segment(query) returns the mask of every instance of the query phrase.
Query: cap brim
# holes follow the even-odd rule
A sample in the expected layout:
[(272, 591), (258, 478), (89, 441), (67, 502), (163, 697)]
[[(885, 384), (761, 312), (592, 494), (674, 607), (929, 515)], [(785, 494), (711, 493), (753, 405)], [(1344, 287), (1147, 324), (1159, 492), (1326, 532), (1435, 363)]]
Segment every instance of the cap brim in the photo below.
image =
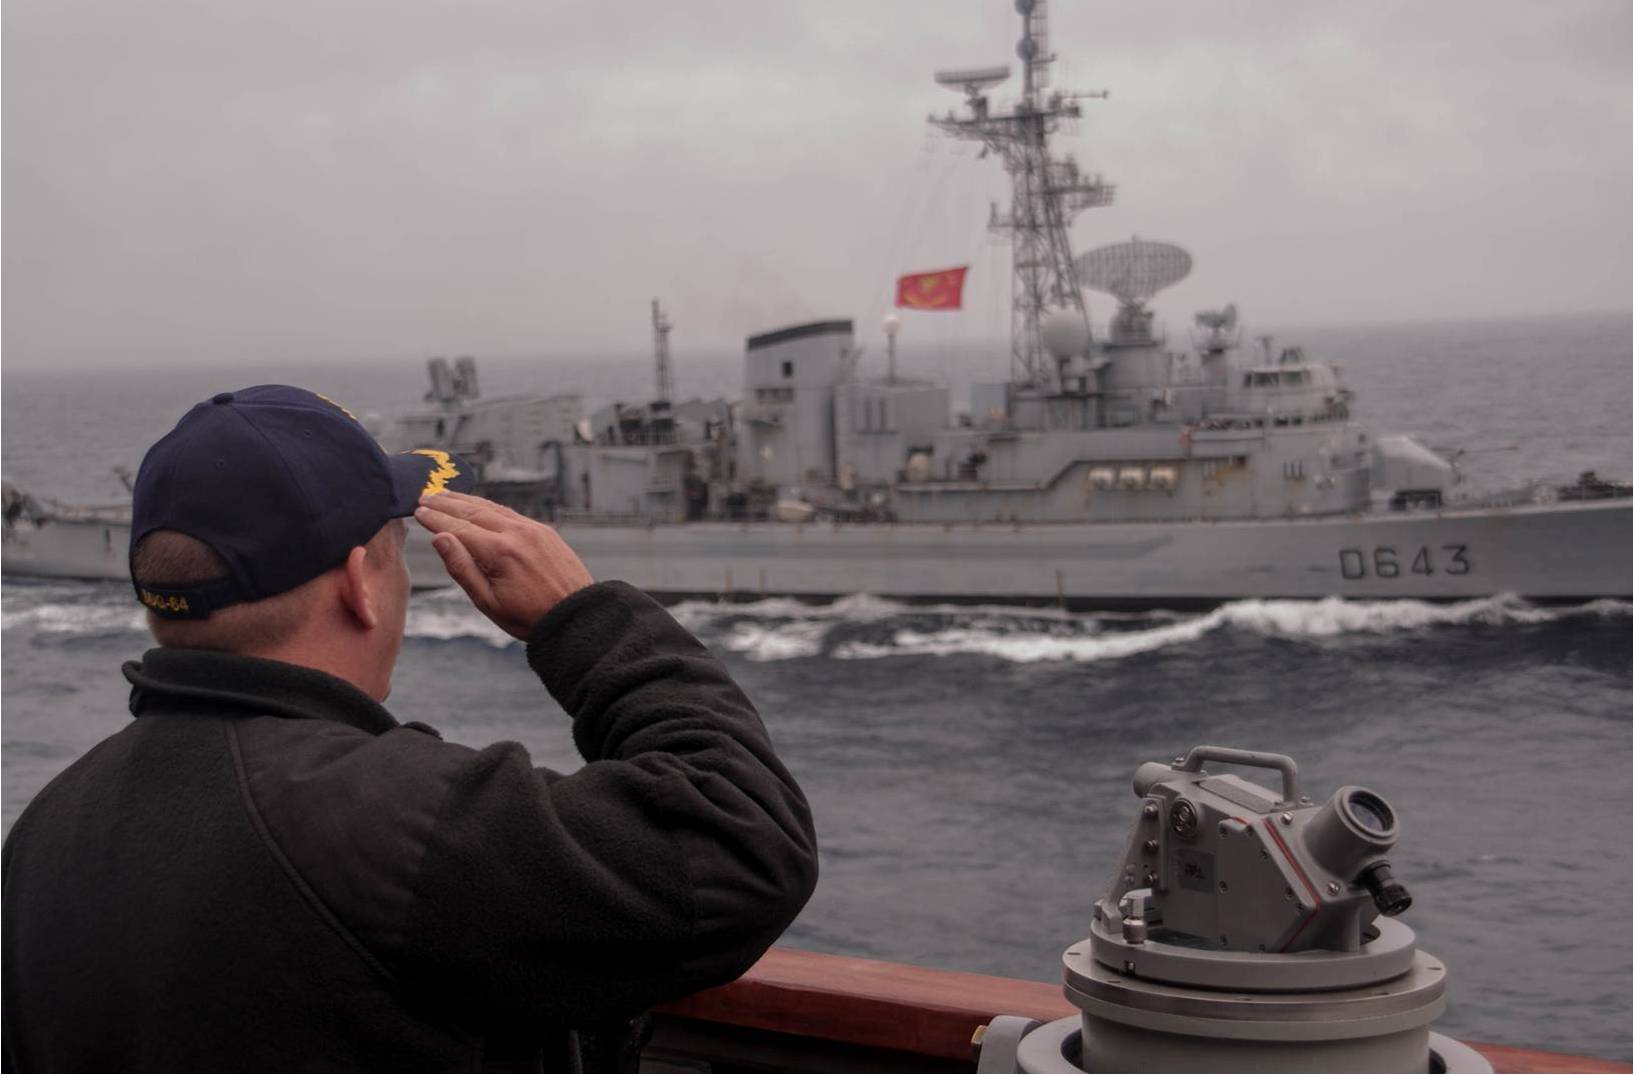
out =
[(443, 492), (470, 492), (476, 487), (472, 468), (459, 457), (438, 449), (418, 449), (411, 451), (387, 456), (393, 478), (395, 495), (394, 516), (412, 515), (422, 496)]

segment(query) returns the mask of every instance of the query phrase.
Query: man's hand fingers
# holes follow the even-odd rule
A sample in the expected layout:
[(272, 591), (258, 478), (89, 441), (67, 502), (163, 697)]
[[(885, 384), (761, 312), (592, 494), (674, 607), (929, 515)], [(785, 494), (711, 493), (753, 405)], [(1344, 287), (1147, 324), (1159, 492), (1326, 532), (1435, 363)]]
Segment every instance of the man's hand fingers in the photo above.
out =
[(433, 546), (439, 554), (449, 575), (468, 595), (479, 608), (491, 607), (493, 598), (489, 582), (478, 567), (470, 552), (458, 537), (450, 533), (440, 533), (432, 539)]
[(449, 491), (422, 498), (422, 505), (467, 521), (489, 530), (502, 530), (509, 524), (528, 521), (524, 517), (509, 509), (483, 498)]
[(440, 506), (434, 507), (423, 503), (414, 513), (415, 520), (434, 534), (446, 533), (459, 535), (469, 548), (479, 553), (492, 551), (497, 534), (493, 529), (484, 527), (477, 521), (461, 517), (442, 511)]
[[(435, 535), (434, 541), (449, 571), (485, 615), (516, 638), (525, 640), (534, 624), (563, 598), (593, 583), (588, 570), (554, 529), (479, 497), (447, 492), (423, 498), (414, 516)], [(443, 549), (447, 542), (455, 542), (459, 548)]]

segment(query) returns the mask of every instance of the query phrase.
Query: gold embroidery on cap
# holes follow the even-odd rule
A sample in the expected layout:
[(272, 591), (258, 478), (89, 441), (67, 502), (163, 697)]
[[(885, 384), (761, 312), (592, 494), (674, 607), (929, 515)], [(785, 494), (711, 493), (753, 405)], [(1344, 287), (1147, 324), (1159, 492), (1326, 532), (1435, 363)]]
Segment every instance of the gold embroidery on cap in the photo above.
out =
[(163, 611), (175, 613), (188, 612), (189, 606), (186, 598), (177, 596), (156, 594), (143, 588), (140, 593), (140, 599), (145, 605), (158, 611)]
[(436, 461), (439, 465), (429, 473), (421, 495), (427, 496), (446, 491), (447, 482), (460, 474), (459, 469), (455, 466), (449, 453), (435, 449), (415, 449), (412, 454), (424, 455)]
[(325, 401), (336, 407), (340, 410), (355, 422), (359, 421), (353, 413), (344, 406), (340, 404), (336, 401), (320, 393), (313, 392), (313, 395), (320, 399)]

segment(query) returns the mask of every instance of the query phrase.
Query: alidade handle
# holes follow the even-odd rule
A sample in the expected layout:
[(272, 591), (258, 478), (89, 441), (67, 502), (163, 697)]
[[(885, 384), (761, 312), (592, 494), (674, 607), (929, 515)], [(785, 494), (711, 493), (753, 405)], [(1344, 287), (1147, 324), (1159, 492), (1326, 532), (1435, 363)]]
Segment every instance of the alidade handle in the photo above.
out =
[(1194, 748), (1173, 768), (1178, 771), (1195, 773), (1202, 769), (1203, 762), (1209, 760), (1277, 770), (1282, 775), (1282, 797), (1284, 802), (1294, 802), (1298, 801), (1297, 765), (1288, 755), (1205, 745)]

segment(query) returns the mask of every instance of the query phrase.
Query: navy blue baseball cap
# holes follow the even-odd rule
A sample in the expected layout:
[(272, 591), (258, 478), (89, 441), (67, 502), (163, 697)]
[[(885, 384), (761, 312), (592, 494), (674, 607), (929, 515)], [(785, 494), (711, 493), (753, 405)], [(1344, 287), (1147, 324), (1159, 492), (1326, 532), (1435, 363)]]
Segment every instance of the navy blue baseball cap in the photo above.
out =
[(200, 619), (225, 606), (268, 598), (294, 588), (343, 563), (352, 548), (368, 543), (390, 519), (412, 515), (422, 495), (471, 489), (470, 467), (449, 453), (431, 448), (388, 455), (352, 413), (326, 397), (288, 385), (262, 385), (219, 394), (195, 406), (146, 454), (134, 483), (131, 553), (145, 536), (160, 529), (182, 532), (210, 546), (227, 565), (227, 577), (181, 588), (133, 581), (139, 601), (166, 618)]

